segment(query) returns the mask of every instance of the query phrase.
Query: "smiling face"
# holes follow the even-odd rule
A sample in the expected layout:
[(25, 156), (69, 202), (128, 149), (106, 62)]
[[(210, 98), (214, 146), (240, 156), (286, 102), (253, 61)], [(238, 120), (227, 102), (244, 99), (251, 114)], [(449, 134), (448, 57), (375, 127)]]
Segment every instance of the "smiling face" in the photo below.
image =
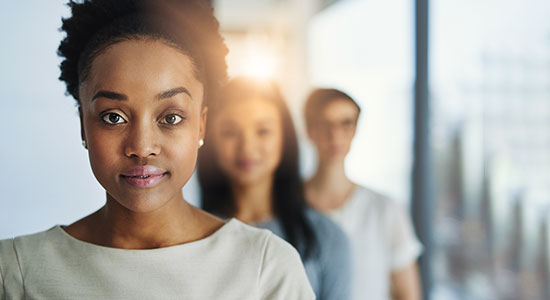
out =
[(271, 180), (281, 160), (283, 141), (283, 129), (281, 115), (276, 105), (268, 100), (256, 98), (234, 100), (224, 104), (223, 108), (217, 112), (210, 129), (217, 160), (223, 172), (227, 174), (232, 184), (245, 185), (251, 185), (264, 180)]
[(329, 103), (321, 110), (320, 114), (316, 116), (312, 126), (308, 127), (308, 133), (310, 138), (316, 146), (320, 160), (324, 162), (343, 162), (350, 149), (353, 138), (355, 134), (359, 111), (357, 107), (350, 101), (346, 99), (335, 99)]
[(190, 57), (160, 41), (143, 39), (119, 42), (106, 48), (92, 62), (89, 76), (80, 88), (82, 135), (87, 142), (90, 162), (94, 175), (107, 192), (108, 201), (114, 201), (129, 210), (135, 212), (146, 212), (153, 211), (172, 201), (182, 200), (181, 190), (192, 174), (196, 163), (199, 140), (203, 137), (206, 118), (206, 108), (202, 106), (203, 96), (203, 85), (195, 78), (194, 67)]

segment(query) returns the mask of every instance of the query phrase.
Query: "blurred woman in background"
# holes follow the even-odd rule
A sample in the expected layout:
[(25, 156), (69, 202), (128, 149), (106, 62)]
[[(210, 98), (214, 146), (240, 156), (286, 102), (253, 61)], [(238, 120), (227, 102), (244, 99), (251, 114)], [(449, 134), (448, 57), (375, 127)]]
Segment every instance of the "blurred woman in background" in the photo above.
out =
[(202, 195), (202, 205), (205, 210), (225, 218), (235, 217), (243, 222), (272, 230), (276, 234), (284, 238), (297, 248), (302, 258), (310, 281), (318, 299), (348, 299), (349, 274), (348, 247), (345, 235), (333, 222), (307, 207), (299, 174), (297, 138), (289, 111), (275, 84), (248, 81), (241, 77), (230, 82), (223, 91), (223, 100), (215, 106), (211, 106), (205, 145), (200, 151), (198, 169)]

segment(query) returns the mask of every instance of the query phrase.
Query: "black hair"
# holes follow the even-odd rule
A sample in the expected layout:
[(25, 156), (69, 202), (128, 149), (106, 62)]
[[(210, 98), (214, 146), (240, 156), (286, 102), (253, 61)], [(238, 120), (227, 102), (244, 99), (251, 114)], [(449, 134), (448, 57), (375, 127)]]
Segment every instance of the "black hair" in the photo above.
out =
[(71, 10), (71, 17), (62, 19), (63, 24), (60, 30), (65, 31), (67, 36), (61, 41), (58, 50), (58, 55), (63, 58), (60, 66), (61, 74), (59, 79), (65, 82), (67, 87), (67, 93), (73, 96), (80, 106), (79, 87), (88, 75), (92, 61), (107, 47), (121, 41), (146, 39), (159, 40), (180, 50), (190, 57), (195, 68), (195, 74), (197, 78), (203, 85), (205, 95), (204, 104), (210, 99), (215, 98), (221, 85), (227, 80), (225, 57), (228, 51), (218, 30), (220, 25), (213, 14), (213, 10), (206, 0), (87, 0), (78, 2), (71, 0), (67, 4)]
[(315, 126), (315, 122), (316, 118), (328, 104), (336, 100), (342, 99), (350, 101), (358, 110), (358, 116), (361, 111), (360, 107), (354, 99), (346, 93), (337, 89), (331, 88), (319, 88), (312, 91), (308, 97), (305, 104), (305, 117), (306, 125), (309, 129)]
[[(281, 160), (275, 172), (273, 186), (272, 205), (275, 216), (279, 219), (287, 239), (299, 252), (303, 259), (309, 258), (316, 248), (316, 238), (311, 224), (306, 217), (305, 213), (306, 205), (302, 181), (299, 172), (299, 158), (297, 137), (289, 110), (276, 85), (272, 84), (262, 84), (249, 81), (243, 78), (238, 78), (230, 81), (223, 91), (224, 99), (215, 106), (209, 108), (208, 128), (224, 105), (230, 105), (231, 100), (258, 98), (268, 100), (275, 104), (280, 113), (283, 126), (283, 148)], [(198, 174), (202, 195), (202, 208), (207, 211), (223, 217), (233, 217), (236, 212), (235, 201), (232, 196), (229, 178), (222, 170), (215, 154), (215, 144), (213, 140), (211, 131), (207, 130), (204, 146), (199, 150), (198, 167)]]

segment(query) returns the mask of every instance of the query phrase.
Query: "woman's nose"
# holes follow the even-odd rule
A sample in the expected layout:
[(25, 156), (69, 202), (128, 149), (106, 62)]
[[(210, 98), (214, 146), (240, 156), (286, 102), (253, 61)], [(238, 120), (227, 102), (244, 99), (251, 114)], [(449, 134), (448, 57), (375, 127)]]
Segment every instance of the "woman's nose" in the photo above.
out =
[(129, 157), (147, 158), (151, 156), (156, 156), (160, 154), (161, 149), (158, 136), (154, 128), (155, 124), (146, 124), (149, 122), (138, 122), (140, 123), (135, 123), (130, 126), (128, 134), (126, 138), (124, 149), (125, 155)]
[(249, 154), (253, 150), (255, 142), (255, 138), (252, 132), (244, 132), (241, 136), (239, 145), (240, 151), (244, 154)]

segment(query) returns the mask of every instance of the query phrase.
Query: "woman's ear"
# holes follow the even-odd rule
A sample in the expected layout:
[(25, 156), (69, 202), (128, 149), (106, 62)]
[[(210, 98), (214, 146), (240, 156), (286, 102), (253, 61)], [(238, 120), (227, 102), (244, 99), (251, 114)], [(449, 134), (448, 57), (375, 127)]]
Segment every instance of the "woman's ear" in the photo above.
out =
[(205, 141), (204, 140), (206, 132), (207, 116), (208, 112), (208, 108), (209, 107), (205, 106), (203, 107), (202, 107), (200, 119), (200, 123), (199, 140)]
[(85, 133), (83, 119), (83, 115), (81, 106), (79, 106), (78, 109), (80, 122), (81, 134), (81, 138), (83, 142), (87, 142)]
[(310, 139), (308, 140), (313, 140), (313, 134), (312, 130), (311, 125), (306, 123), (305, 126), (306, 133), (308, 138)]

